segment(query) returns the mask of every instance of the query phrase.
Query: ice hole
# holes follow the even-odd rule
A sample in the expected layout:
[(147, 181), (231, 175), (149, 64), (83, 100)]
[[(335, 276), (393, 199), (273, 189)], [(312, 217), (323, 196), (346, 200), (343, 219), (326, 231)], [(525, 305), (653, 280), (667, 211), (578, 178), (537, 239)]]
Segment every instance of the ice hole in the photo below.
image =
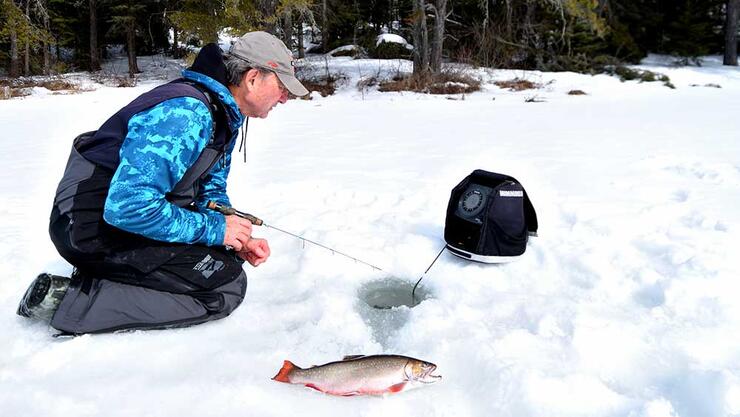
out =
[(431, 293), (422, 284), (418, 286), (412, 300), (412, 291), (415, 283), (391, 277), (367, 283), (358, 290), (358, 310), (364, 321), (372, 330), (374, 339), (385, 347), (389, 347), (399, 329), (407, 322), (412, 309), (426, 299), (431, 297)]

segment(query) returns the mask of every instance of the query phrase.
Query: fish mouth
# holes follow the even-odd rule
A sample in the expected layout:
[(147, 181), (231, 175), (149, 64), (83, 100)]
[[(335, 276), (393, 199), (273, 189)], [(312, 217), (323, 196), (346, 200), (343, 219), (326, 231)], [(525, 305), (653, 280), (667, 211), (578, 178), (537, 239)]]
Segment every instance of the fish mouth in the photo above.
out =
[(435, 375), (432, 373), (436, 370), (437, 366), (436, 365), (432, 365), (418, 380), (418, 382), (425, 384), (429, 384), (437, 382), (443, 377), (440, 375)]

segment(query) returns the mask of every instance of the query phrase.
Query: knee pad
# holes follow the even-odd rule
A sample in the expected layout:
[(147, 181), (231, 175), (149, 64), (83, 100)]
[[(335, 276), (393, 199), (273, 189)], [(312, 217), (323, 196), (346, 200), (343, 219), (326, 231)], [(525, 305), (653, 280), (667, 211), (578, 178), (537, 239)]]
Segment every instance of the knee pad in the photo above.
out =
[(210, 291), (200, 291), (192, 295), (201, 301), (209, 312), (213, 315), (224, 317), (228, 315), (236, 309), (242, 302), (245, 296), (247, 287), (247, 275), (243, 270), (236, 278), (225, 284)]

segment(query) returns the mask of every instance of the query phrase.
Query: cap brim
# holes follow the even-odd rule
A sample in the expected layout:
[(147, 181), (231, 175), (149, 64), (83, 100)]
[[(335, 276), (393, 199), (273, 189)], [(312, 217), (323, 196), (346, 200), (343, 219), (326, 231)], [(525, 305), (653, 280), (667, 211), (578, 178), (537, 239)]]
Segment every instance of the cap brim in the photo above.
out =
[(283, 84), (289, 91), (292, 94), (296, 96), (304, 96), (310, 93), (298, 80), (298, 79), (293, 76), (276, 72), (275, 73)]

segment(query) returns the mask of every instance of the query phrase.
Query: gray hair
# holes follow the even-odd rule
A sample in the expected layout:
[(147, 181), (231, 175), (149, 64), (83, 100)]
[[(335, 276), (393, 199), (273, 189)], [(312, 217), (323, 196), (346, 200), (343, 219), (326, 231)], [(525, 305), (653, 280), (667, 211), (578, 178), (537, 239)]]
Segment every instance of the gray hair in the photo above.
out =
[(226, 68), (226, 74), (227, 82), (232, 85), (239, 86), (245, 73), (252, 69), (257, 69), (263, 75), (269, 71), (254, 66), (245, 60), (225, 52), (223, 57)]

